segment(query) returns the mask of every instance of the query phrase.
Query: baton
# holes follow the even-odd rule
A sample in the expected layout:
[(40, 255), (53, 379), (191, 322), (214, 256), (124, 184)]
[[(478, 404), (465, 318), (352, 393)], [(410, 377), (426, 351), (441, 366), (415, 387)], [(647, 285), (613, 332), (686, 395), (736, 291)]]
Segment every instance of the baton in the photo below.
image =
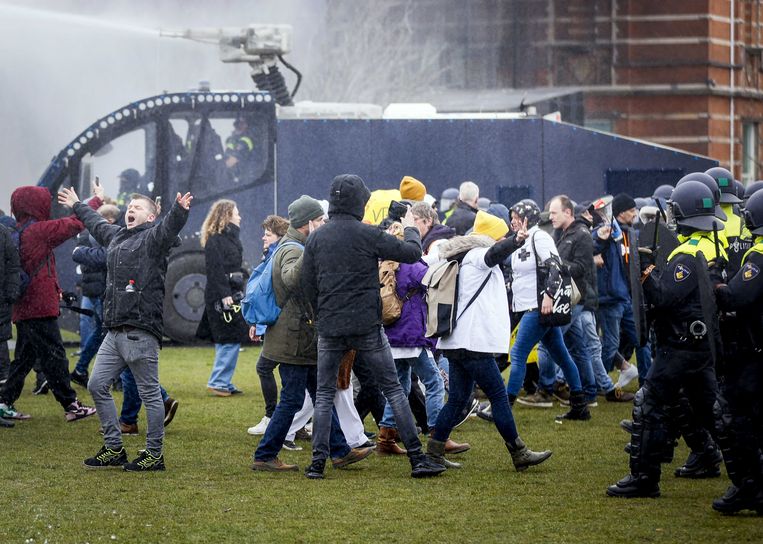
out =
[(66, 305), (60, 305), (60, 309), (67, 309), (73, 311), (73, 312), (82, 314), (86, 316), (91, 317), (95, 315), (94, 311), (89, 309), (84, 309), (79, 307)]

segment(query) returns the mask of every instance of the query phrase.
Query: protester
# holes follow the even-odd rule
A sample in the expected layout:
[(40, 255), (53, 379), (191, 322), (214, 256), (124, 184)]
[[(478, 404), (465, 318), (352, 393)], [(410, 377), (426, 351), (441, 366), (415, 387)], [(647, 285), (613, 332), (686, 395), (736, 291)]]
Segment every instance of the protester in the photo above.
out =
[(453, 212), (444, 223), (455, 230), (458, 235), (465, 235), (467, 231), (473, 227), (474, 221), (478, 210), (479, 188), (473, 181), (465, 181), (460, 185), (459, 190), (458, 200)]
[[(158, 376), (158, 356), (162, 338), (164, 286), (169, 251), (178, 242), (178, 234), (185, 224), (192, 199), (191, 193), (177, 194), (172, 210), (157, 224), (157, 209), (153, 199), (134, 193), (125, 213), (126, 227), (112, 225), (80, 202), (74, 190), (65, 188), (59, 192), (58, 203), (71, 206), (97, 241), (107, 248), (107, 286), (104, 302), (104, 325), (108, 331), (100, 350), (88, 386), (98, 408), (105, 444), (96, 455), (83, 461), (86, 468), (121, 467), (127, 471), (156, 471), (165, 469), (163, 450), (164, 422), (165, 416)], [(112, 383), (127, 366), (132, 372), (147, 413), (146, 447), (132, 463), (128, 461), (110, 388)], [(93, 200), (100, 204), (103, 194), (103, 188), (95, 183)]]
[[(18, 251), (14, 245), (8, 228), (0, 224), (0, 271), (0, 275), (3, 279), (0, 283), (0, 384), (5, 383), (10, 369), (10, 360), (8, 348), (8, 341), (12, 336), (12, 305), (19, 296), (20, 267)], [(0, 427), (13, 427), (15, 423), (0, 416)]]
[(205, 309), (195, 335), (204, 340), (212, 340), (215, 345), (215, 357), (212, 370), (207, 386), (208, 391), (217, 397), (226, 397), (242, 393), (232, 382), (242, 341), (247, 341), (249, 328), (243, 318), (240, 308), (240, 303), (245, 285), (245, 280), (242, 268), (243, 262), (243, 247), (240, 240), (240, 227), (241, 217), (235, 202), (231, 200), (218, 200), (211, 207), (202, 225), (200, 241), (204, 250), (206, 275), (207, 281), (205, 291)]
[[(318, 201), (305, 194), (289, 205), (289, 228), (273, 258), (273, 289), (281, 311), (276, 322), (268, 327), (264, 339), (263, 352), (266, 358), (278, 362), (282, 383), (281, 397), (273, 416), (254, 455), (253, 470), (260, 471), (282, 472), (299, 470), (297, 466), (283, 463), (277, 456), (282, 446), (294, 416), (303, 406), (305, 388), (312, 398), (316, 396), (317, 376), (316, 360), (317, 356), (316, 338), (312, 309), (300, 286), (301, 275), (309, 272), (303, 269), (303, 250), (308, 234), (320, 228), (324, 222), (324, 212)], [(333, 409), (330, 416), (330, 452), (333, 468), (342, 468), (365, 458), (372, 453), (373, 448), (351, 449), (347, 444)]]
[(302, 283), (307, 299), (316, 313), (318, 336), (318, 381), (313, 431), (313, 460), (306, 472), (307, 478), (322, 478), (326, 459), (330, 455), (329, 442), (333, 403), (339, 366), (345, 352), (354, 348), (359, 355), (355, 365), (365, 365), (372, 368), (378, 383), (392, 407), (399, 432), (409, 456), (413, 477), (435, 476), (445, 469), (423, 453), (408, 402), (398, 379), (392, 355), (381, 324), (381, 307), (378, 272), (378, 259), (415, 263), (421, 256), (421, 240), (409, 209), (401, 221), (405, 229), (405, 240), (401, 241), (375, 227), (361, 223), (370, 192), (361, 178), (355, 175), (338, 175), (332, 182), (330, 190), (329, 223), (312, 234), (307, 241), (303, 258)]
[[(13, 404), (21, 394), (25, 378), (35, 363), (39, 363), (47, 379), (47, 384), (65, 411), (65, 420), (71, 422), (93, 415), (96, 409), (84, 405), (79, 401), (69, 382), (68, 362), (61, 337), (58, 321), (61, 290), (58, 286), (54, 249), (85, 228), (78, 218), (73, 216), (50, 220), (51, 196), (47, 188), (26, 186), (16, 189), (11, 196), (12, 211), (18, 222), (20, 246), (20, 264), (30, 277), (28, 287), (13, 306), (13, 321), (16, 325), (17, 337), (14, 360), (7, 380), (0, 390), (0, 417), (7, 419), (28, 419), (32, 417), (16, 410)], [(92, 205), (96, 206), (101, 203), (96, 199)]]

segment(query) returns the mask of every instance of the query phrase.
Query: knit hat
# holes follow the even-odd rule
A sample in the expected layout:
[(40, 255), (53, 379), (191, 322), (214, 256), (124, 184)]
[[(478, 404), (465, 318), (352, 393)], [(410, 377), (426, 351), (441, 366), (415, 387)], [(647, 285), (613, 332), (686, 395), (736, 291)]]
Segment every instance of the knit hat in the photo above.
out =
[(615, 219), (621, 212), (636, 208), (636, 203), (633, 197), (625, 193), (620, 193), (613, 198), (612, 205), (612, 215)]
[(491, 214), (480, 210), (476, 215), (473, 229), (471, 234), (476, 235), (480, 234), (488, 236), (497, 241), (502, 239), (509, 232), (509, 228), (505, 221)]
[(324, 211), (319, 201), (307, 195), (301, 195), (299, 198), (291, 203), (288, 208), (288, 215), (291, 227), (298, 228), (305, 226), (310, 221), (324, 216)]
[(401, 195), (401, 199), (412, 201), (423, 201), (426, 194), (426, 188), (424, 184), (418, 180), (410, 176), (404, 176), (401, 181), (399, 189)]

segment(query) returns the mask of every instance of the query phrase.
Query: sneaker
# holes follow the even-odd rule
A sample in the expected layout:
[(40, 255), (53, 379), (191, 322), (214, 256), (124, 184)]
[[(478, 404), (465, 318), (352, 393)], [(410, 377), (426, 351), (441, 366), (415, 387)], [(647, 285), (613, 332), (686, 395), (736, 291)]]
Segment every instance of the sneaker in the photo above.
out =
[(494, 420), (492, 413), (492, 406), (489, 401), (481, 404), (477, 412), (477, 416), (482, 419), (489, 422), (493, 422)]
[(70, 375), (70, 381), (87, 389), (87, 387), (89, 376), (87, 372), (81, 373), (74, 370)]
[(179, 403), (178, 401), (170, 397), (163, 403), (164, 405), (165, 414), (164, 421), (164, 427), (167, 427), (171, 423), (175, 416)]
[(121, 468), (129, 462), (124, 447), (116, 450), (103, 446), (95, 456), (84, 460), (83, 466), (90, 469), (109, 468)]
[(462, 411), (462, 418), (454, 427), (458, 427), (468, 420), (472, 415), (476, 413), (479, 408), (480, 403), (475, 397), (471, 403), (463, 413)]
[(300, 440), (310, 441), (312, 438), (312, 434), (306, 430), (307, 429), (303, 427), (303, 428), (298, 430), (295, 434), (295, 439)]
[(517, 398), (516, 402), (525, 406), (544, 408), (551, 408), (553, 405), (553, 396), (542, 389), (538, 389), (533, 395), (528, 395), (523, 397)]
[(234, 386), (231, 386), (229, 389), (230, 394), (233, 395), (240, 395), (244, 394), (244, 392)]
[(621, 391), (623, 390), (617, 386), (610, 391), (606, 393), (605, 397), (608, 402), (632, 402), (635, 397), (633, 393)]
[(283, 463), (280, 459), (276, 458), (268, 461), (262, 461), (254, 460), (251, 469), (255, 471), (276, 472), (280, 472), (299, 471), (299, 466)]
[(0, 418), (0, 427), (9, 428), (15, 427), (15, 423), (9, 419), (5, 419), (1, 417)]
[(622, 389), (629, 384), (633, 380), (638, 378), (638, 370), (636, 366), (628, 364), (627, 369), (619, 371), (619, 377), (617, 382), (616, 387)]
[(267, 416), (264, 416), (259, 423), (255, 426), (251, 427), (247, 430), (248, 434), (253, 435), (264, 435), (265, 432), (270, 422), (271, 418)]
[(0, 417), (5, 419), (18, 420), (26, 420), (31, 419), (31, 415), (25, 414), (17, 411), (13, 405), (7, 405), (0, 402)]
[(45, 379), (36, 384), (35, 388), (32, 391), (33, 395), (43, 395), (48, 393), (49, 389), (47, 380)]
[(290, 451), (302, 451), (303, 449), (302, 447), (297, 445), (294, 441), (284, 440), (282, 447), (282, 448), (287, 450)]
[(351, 449), (348, 454), (340, 458), (332, 458), (332, 466), (336, 469), (342, 469), (352, 464), (363, 460), (373, 453), (375, 447), (360, 447)]
[(324, 479), (325, 460), (313, 460), (309, 466), (305, 470), (305, 476), (309, 479)]
[(126, 463), (123, 467), (124, 470), (129, 472), (152, 471), (164, 471), (165, 469), (164, 457), (160, 454), (158, 457), (154, 456), (145, 450), (141, 450), (139, 457), (132, 462)]
[(220, 389), (212, 387), (207, 387), (207, 391), (213, 395), (213, 396), (222, 397), (229, 397), (231, 396), (231, 392), (227, 389)]
[(554, 385), (552, 393), (553, 397), (560, 401), (568, 401), (570, 397), (570, 391), (569, 387), (566, 383), (557, 381)]
[(65, 418), (67, 422), (71, 422), (85, 418), (94, 415), (96, 412), (96, 408), (83, 405), (79, 400), (76, 400), (68, 406), (65, 412)]

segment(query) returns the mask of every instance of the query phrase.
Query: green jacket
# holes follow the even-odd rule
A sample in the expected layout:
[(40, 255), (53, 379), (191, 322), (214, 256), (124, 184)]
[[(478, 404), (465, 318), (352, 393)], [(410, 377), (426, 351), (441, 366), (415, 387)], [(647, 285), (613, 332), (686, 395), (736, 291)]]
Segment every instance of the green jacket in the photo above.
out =
[[(278, 305), (283, 309), (275, 325), (268, 326), (264, 337), (263, 356), (279, 363), (302, 365), (317, 365), (317, 335), (313, 322), (311, 309), (301, 290), (300, 283), (303, 249), (295, 245), (290, 245), (278, 250), (273, 258), (273, 287)], [(288, 231), (279, 243), (279, 247), (286, 242), (297, 242), (304, 245), (307, 237), (290, 226)]]

